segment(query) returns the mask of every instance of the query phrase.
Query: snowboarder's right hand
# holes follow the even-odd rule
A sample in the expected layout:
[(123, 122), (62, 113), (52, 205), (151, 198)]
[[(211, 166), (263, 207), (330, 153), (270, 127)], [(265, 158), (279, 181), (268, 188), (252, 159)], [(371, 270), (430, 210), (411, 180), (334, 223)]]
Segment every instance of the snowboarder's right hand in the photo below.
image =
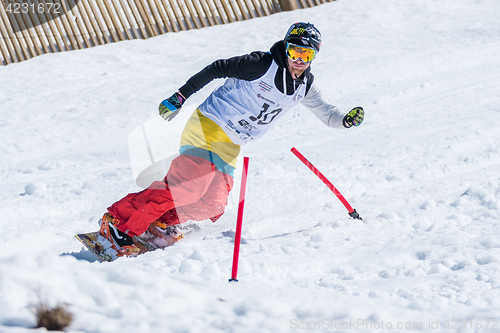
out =
[(159, 108), (159, 113), (161, 117), (165, 120), (171, 121), (179, 112), (185, 99), (180, 92), (176, 92), (171, 96), (160, 103)]

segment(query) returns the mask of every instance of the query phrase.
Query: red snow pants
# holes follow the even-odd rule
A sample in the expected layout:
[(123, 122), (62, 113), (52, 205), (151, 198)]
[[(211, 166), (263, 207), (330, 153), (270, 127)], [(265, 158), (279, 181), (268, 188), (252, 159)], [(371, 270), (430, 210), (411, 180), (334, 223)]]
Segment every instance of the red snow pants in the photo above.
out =
[(215, 222), (224, 212), (228, 196), (233, 186), (233, 177), (220, 171), (208, 159), (186, 155), (181, 155), (174, 159), (164, 180), (154, 182), (146, 189), (137, 193), (131, 193), (108, 208), (109, 213), (120, 221), (117, 228), (131, 236), (142, 235), (153, 221), (157, 220), (169, 225), (184, 223), (189, 220), (200, 221), (209, 219)]

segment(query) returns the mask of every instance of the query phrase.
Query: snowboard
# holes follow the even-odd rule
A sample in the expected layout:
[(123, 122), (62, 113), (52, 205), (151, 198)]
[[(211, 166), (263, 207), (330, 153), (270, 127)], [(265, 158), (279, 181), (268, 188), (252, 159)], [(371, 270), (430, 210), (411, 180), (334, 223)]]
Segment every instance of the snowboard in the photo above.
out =
[[(189, 224), (185, 224), (178, 227), (182, 233), (182, 237), (175, 238), (171, 236), (163, 235), (159, 236), (150, 232), (149, 230), (143, 233), (142, 235), (133, 237), (134, 245), (138, 247), (140, 251), (127, 257), (142, 255), (141, 254), (159, 249), (163, 249), (172, 245), (183, 238), (186, 235), (192, 232), (200, 229), (200, 227), (193, 223)], [(95, 255), (100, 262), (111, 262), (120, 257), (115, 249), (111, 246), (111, 242), (97, 232), (84, 233), (75, 235), (76, 238), (89, 250)]]

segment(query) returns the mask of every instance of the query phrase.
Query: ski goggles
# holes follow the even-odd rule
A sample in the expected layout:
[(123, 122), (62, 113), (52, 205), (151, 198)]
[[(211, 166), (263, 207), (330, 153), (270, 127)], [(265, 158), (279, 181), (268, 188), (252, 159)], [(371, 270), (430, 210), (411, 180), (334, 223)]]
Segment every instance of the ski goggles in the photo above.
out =
[(305, 63), (309, 63), (314, 59), (316, 55), (316, 50), (314, 49), (315, 48), (302, 46), (290, 43), (287, 42), (286, 47), (286, 53), (288, 57), (289, 58), (293, 61), (297, 61), (295, 60), (300, 59)]

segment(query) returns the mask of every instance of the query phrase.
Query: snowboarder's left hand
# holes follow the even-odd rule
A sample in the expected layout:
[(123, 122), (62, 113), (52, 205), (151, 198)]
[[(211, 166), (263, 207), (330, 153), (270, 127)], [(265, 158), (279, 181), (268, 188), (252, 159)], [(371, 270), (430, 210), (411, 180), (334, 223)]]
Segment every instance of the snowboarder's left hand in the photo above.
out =
[(346, 114), (343, 120), (344, 127), (349, 128), (353, 126), (358, 126), (363, 122), (364, 118), (364, 111), (362, 107), (355, 107), (350, 111)]
[(179, 112), (185, 99), (180, 92), (176, 92), (171, 96), (160, 103), (159, 108), (159, 113), (161, 117), (165, 120), (171, 121)]

